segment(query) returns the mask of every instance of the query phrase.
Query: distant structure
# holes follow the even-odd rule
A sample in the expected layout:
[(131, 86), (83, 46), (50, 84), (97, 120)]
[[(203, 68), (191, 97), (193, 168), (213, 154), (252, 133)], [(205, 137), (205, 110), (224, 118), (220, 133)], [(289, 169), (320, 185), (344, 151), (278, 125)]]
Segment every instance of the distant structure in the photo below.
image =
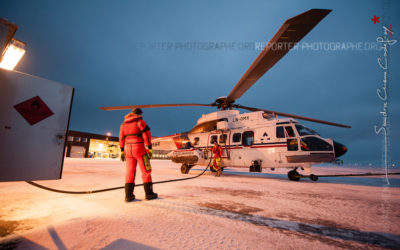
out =
[[(102, 158), (119, 159), (121, 153), (119, 143), (119, 138), (114, 136), (104, 135), (85, 132), (69, 130), (67, 134), (67, 138), (65, 154), (66, 157), (77, 158)], [(168, 159), (167, 155), (170, 151), (157, 150), (153, 152), (153, 159)]]
[(66, 151), (66, 157), (79, 158), (113, 158), (111, 159), (119, 158), (120, 154), (119, 142), (119, 138), (114, 136), (110, 136), (91, 133), (85, 132), (75, 131), (69, 130), (67, 134)]

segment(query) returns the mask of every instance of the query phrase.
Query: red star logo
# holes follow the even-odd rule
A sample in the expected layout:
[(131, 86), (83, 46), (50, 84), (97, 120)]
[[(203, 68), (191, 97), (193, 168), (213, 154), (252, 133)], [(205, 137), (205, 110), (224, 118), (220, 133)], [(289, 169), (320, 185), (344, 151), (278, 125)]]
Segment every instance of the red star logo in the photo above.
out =
[(374, 22), (374, 24), (379, 23), (380, 23), (379, 18), (381, 17), (376, 17), (374, 14), (374, 17), (370, 20)]

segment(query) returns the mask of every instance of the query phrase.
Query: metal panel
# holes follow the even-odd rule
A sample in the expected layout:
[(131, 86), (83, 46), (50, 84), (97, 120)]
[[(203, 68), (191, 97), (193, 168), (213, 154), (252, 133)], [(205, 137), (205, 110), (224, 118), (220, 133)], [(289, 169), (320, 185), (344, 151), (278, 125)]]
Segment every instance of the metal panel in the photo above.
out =
[(290, 155), (286, 156), (289, 163), (300, 163), (305, 162), (303, 163), (312, 162), (331, 162), (335, 161), (335, 158), (332, 153), (312, 153), (308, 155)]
[(0, 69), (0, 181), (44, 180), (57, 179), (61, 178), (65, 146), (74, 89), (72, 87), (55, 82), (18, 72)]

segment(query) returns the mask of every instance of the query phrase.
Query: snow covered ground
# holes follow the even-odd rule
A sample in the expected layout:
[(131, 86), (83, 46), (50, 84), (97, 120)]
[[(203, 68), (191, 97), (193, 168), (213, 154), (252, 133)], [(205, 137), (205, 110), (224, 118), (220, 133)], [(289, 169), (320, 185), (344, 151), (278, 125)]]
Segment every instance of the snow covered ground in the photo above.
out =
[[(160, 196), (158, 200), (145, 201), (143, 187), (137, 187), (135, 191), (138, 201), (125, 203), (122, 189), (103, 193), (76, 195), (55, 193), (40, 189), (23, 182), (0, 183), (0, 248), (20, 249), (283, 249), (400, 248), (400, 176), (391, 176), (391, 186), (385, 186), (382, 177), (349, 177), (321, 178), (317, 183), (305, 178), (298, 182), (288, 181), (285, 170), (260, 173), (248, 173), (241, 170), (226, 170), (219, 179), (208, 171), (201, 177), (191, 180), (154, 185), (154, 189)], [(66, 158), (62, 180), (37, 182), (54, 188), (72, 190), (91, 190), (124, 185), (124, 164), (115, 160), (77, 159)], [(200, 174), (203, 168), (197, 166), (187, 175), (180, 174), (180, 165), (166, 161), (152, 160), (154, 181), (180, 178)], [(334, 167), (314, 167), (312, 172), (319, 174), (378, 172), (382, 169)], [(137, 182), (142, 182), (138, 173)]]

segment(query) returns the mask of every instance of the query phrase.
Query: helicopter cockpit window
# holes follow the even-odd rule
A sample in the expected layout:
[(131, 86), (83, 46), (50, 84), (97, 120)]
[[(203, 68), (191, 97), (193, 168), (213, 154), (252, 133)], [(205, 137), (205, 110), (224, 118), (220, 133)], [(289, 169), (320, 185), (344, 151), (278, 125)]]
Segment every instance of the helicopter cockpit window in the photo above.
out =
[(286, 134), (287, 132), (287, 137), (291, 138), (296, 136), (295, 135), (293, 128), (291, 127), (293, 126), (285, 126)]
[(314, 130), (307, 128), (302, 125), (297, 125), (299, 124), (295, 125), (296, 128), (300, 136), (311, 135), (320, 135), (314, 131)]
[(240, 143), (241, 141), (241, 135), (242, 137), (241, 133), (234, 133), (232, 138), (232, 142), (235, 143)]
[(225, 134), (221, 134), (223, 135), (220, 135), (219, 139), (219, 143), (222, 144), (226, 144), (227, 135)]
[(218, 141), (218, 136), (217, 135), (213, 135), (212, 137), (211, 135), (210, 144), (215, 144), (213, 143)]
[(285, 135), (284, 130), (282, 126), (278, 126), (280, 127), (276, 127), (276, 137), (279, 138), (285, 138)]
[(300, 140), (301, 150), (304, 151), (332, 151), (333, 149), (332, 145), (321, 139), (316, 137), (305, 137)]
[(252, 131), (247, 131), (243, 133), (242, 138), (242, 145), (247, 146), (251, 146), (253, 144), (254, 136), (254, 132)]

